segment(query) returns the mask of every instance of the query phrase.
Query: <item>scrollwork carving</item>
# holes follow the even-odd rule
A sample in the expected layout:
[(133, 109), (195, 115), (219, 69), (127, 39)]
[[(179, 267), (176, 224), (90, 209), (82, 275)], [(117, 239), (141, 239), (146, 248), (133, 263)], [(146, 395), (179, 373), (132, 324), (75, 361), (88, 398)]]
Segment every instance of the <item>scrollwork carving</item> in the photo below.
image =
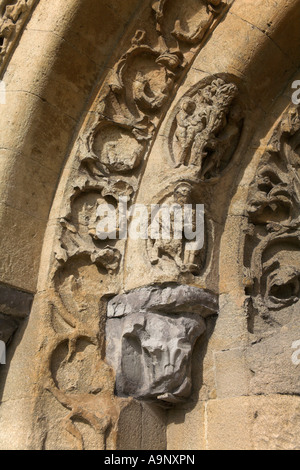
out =
[(2, 72), (17, 39), (21, 31), (31, 12), (39, 0), (1, 0), (0, 5), (0, 73)]
[(299, 214), (300, 204), (299, 193), (300, 189), (298, 177), (299, 159), (299, 143), (300, 119), (299, 108), (291, 107), (284, 115), (280, 123), (275, 130), (264, 155), (259, 165), (256, 176), (250, 188), (248, 206), (249, 228), (246, 246), (251, 247), (245, 255), (245, 260), (249, 267), (245, 282), (252, 301), (249, 315), (251, 332), (263, 331), (269, 327), (273, 328), (284, 325), (290, 321), (293, 312), (290, 308), (300, 300), (299, 282), (300, 278), (300, 223)]
[[(211, 26), (216, 17), (221, 13), (225, 6), (222, 0), (195, 0), (185, 4), (177, 1), (173, 3), (174, 9), (170, 11), (166, 10), (170, 4), (169, 0), (161, 0), (154, 2), (153, 7), (156, 14), (157, 29), (160, 34), (170, 40), (169, 34), (178, 41), (194, 45), (200, 42), (203, 38), (205, 34)], [(185, 28), (182, 27), (184, 23)]]
[(92, 262), (105, 269), (108, 273), (113, 274), (118, 270), (121, 260), (121, 253), (117, 248), (107, 245), (107, 241), (102, 241), (98, 238), (96, 232), (97, 220), (97, 207), (102, 204), (106, 205), (114, 201), (115, 206), (118, 207), (119, 199), (124, 196), (129, 201), (134, 192), (133, 188), (127, 183), (121, 180), (107, 182), (103, 181), (97, 184), (92, 180), (83, 178), (81, 186), (76, 186), (71, 197), (71, 202), (67, 207), (65, 216), (60, 219), (61, 228), (60, 243), (56, 250), (56, 259), (61, 263), (65, 263), (68, 259), (82, 255), (89, 256)]
[[(65, 409), (65, 417), (60, 424), (71, 442), (71, 447), (86, 448), (84, 424), (95, 434), (94, 448), (105, 449), (108, 437), (114, 435), (120, 403), (114, 396), (113, 370), (105, 360), (105, 331), (107, 296), (111, 298), (119, 293), (122, 274), (121, 268), (125, 252), (125, 242), (121, 238), (104, 240), (98, 227), (99, 219), (98, 206), (108, 203), (118, 211), (119, 198), (127, 198), (129, 209), (135, 200), (147, 155), (172, 97), (200, 48), (204, 38), (217, 24), (227, 9), (215, 2), (199, 1), (197, 18), (191, 28), (186, 23), (187, 17), (179, 17), (174, 3), (166, 2), (159, 20), (154, 22), (147, 32), (139, 30), (132, 37), (130, 46), (110, 72), (99, 93), (77, 141), (68, 183), (64, 190), (50, 269), (50, 285), (51, 297), (44, 320), (47, 331), (47, 343), (40, 352), (39, 385)], [(151, 395), (165, 402), (175, 402), (188, 396), (191, 388), (190, 373), (191, 353), (196, 340), (205, 328), (203, 317), (189, 310), (180, 320), (177, 312), (167, 320), (163, 311), (157, 315), (166, 329), (171, 326), (167, 343), (160, 348), (165, 358), (172, 353), (169, 363), (162, 362), (157, 384), (152, 386)], [(198, 273), (202, 265), (202, 253), (188, 254), (185, 249), (186, 239), (179, 249), (151, 244), (149, 260), (159, 265), (162, 256), (171, 257), (180, 272)], [(189, 201), (194, 204), (190, 182), (180, 179), (167, 197), (179, 204)], [(176, 16), (172, 30), (168, 30), (169, 18), (160, 31), (159, 24), (166, 13)], [(136, 325), (150, 335), (155, 332), (150, 317), (142, 326), (137, 320)], [(164, 387), (165, 373), (172, 382), (172, 388)], [(213, 298), (212, 315), (217, 311), (216, 299)], [(194, 0), (189, 0), (187, 4), (189, 16)], [(178, 333), (174, 342), (171, 336), (172, 332)], [(121, 231), (117, 225), (116, 236)], [(203, 306), (203, 316), (208, 306)], [(175, 41), (175, 48), (168, 40)], [(179, 16), (187, 12), (183, 8)], [(175, 370), (178, 378), (172, 377)]]
[(59, 294), (56, 294), (51, 302), (52, 306), (51, 324), (57, 331), (57, 337), (50, 342), (45, 352), (48, 357), (47, 362), (49, 366), (44, 386), (62, 406), (66, 408), (69, 412), (61, 422), (61, 427), (71, 444), (79, 450), (84, 450), (89, 448), (84, 438), (85, 432), (80, 427), (80, 423), (84, 423), (86, 427), (90, 428), (94, 434), (96, 448), (105, 450), (107, 434), (110, 432), (117, 414), (117, 410), (113, 400), (113, 391), (103, 384), (103, 374), (112, 374), (110, 369), (101, 358), (101, 346), (98, 335), (99, 331), (96, 325), (91, 323), (96, 320), (93, 314), (90, 321), (83, 321), (78, 314), (71, 314), (64, 304)]
[[(183, 7), (164, 0), (152, 3), (156, 21), (156, 30), (157, 44), (153, 46), (145, 31), (139, 29), (132, 39), (131, 46), (115, 66), (105, 88), (106, 92), (99, 102), (97, 110), (98, 117), (85, 139), (87, 140), (87, 149), (81, 157), (83, 164), (87, 163), (94, 173), (109, 174), (136, 170), (144, 159), (152, 139), (162, 119), (164, 108), (183, 73), (191, 63), (199, 49), (203, 37), (215, 26), (217, 22), (226, 11), (225, 4), (217, 0), (211, 1), (190, 0)], [(182, 23), (190, 23), (186, 16), (192, 16), (195, 29), (185, 33), (182, 28)], [(109, 126), (112, 132), (105, 132), (105, 142), (98, 130), (104, 127), (107, 131)], [(169, 14), (175, 18), (172, 27), (170, 22), (164, 20)], [(169, 43), (170, 35), (175, 43), (174, 47)], [(131, 146), (135, 148), (133, 155), (129, 155)], [(197, 18), (193, 17), (193, 11), (197, 10)], [(183, 43), (190, 45), (182, 47)]]

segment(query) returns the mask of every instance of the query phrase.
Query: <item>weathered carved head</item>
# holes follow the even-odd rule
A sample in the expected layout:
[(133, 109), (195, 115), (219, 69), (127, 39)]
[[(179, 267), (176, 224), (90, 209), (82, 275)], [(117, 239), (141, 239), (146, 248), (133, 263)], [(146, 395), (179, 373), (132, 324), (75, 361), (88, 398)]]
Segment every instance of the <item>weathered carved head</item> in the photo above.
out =
[(191, 375), (191, 359), (196, 340), (206, 331), (205, 318), (217, 313), (217, 296), (206, 291), (188, 286), (173, 286), (169, 287), (146, 287), (114, 298), (108, 305), (108, 315), (106, 335), (107, 341), (107, 360), (114, 368), (116, 372), (116, 391), (119, 396), (131, 396), (139, 399), (158, 400), (162, 402), (176, 403), (190, 396), (192, 386)]
[(192, 187), (189, 183), (181, 183), (175, 188), (174, 193), (174, 201), (180, 205), (188, 204), (191, 201)]
[(182, 103), (182, 107), (183, 111), (185, 111), (188, 115), (192, 115), (194, 112), (196, 108), (196, 104), (193, 99), (187, 97), (183, 99)]

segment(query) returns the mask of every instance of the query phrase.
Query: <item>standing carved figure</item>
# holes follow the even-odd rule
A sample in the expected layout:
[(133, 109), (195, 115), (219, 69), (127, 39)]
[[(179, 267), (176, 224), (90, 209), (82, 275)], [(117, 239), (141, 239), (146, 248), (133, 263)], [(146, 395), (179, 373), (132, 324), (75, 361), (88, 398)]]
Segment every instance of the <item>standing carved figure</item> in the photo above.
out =
[(222, 79), (216, 79), (212, 81), (213, 82), (202, 89), (193, 97), (185, 97), (182, 101), (179, 112), (176, 117), (176, 125), (175, 138), (180, 149), (175, 153), (175, 167), (187, 166), (199, 168), (199, 173), (203, 178), (207, 173), (219, 171), (222, 159), (225, 155), (240, 131), (240, 124), (242, 120), (241, 113), (232, 112), (231, 106), (237, 95), (238, 90), (235, 84), (227, 83)]
[(181, 146), (181, 151), (178, 157), (178, 160), (175, 167), (180, 167), (181, 165), (185, 165), (193, 144), (197, 131), (196, 119), (195, 119), (194, 115), (196, 108), (196, 103), (193, 99), (189, 98), (185, 98), (181, 104), (181, 108), (180, 112), (176, 115), (177, 124), (176, 137), (179, 142)]
[[(202, 170), (204, 160), (211, 151), (215, 151), (218, 149), (220, 141), (218, 137), (221, 132), (226, 129), (228, 122), (227, 116), (229, 112), (229, 108), (237, 92), (237, 87), (232, 84), (226, 84), (221, 80), (216, 80), (210, 89), (212, 105), (211, 104), (207, 125), (202, 133), (197, 134), (192, 153), (191, 164), (197, 166)], [(218, 163), (216, 156), (220, 152), (215, 152), (211, 159), (211, 166), (217, 165)]]
[[(199, 267), (196, 263), (196, 259), (200, 251), (192, 251), (186, 250), (186, 243), (185, 232), (188, 222), (190, 231), (196, 232), (196, 216), (194, 208), (192, 211), (192, 220), (187, 221), (185, 215), (186, 205), (192, 205), (192, 186), (188, 183), (178, 183), (173, 194), (170, 214), (170, 227), (168, 227), (171, 237), (165, 240), (162, 236), (166, 228), (164, 218), (164, 209), (163, 207), (156, 217), (158, 221), (159, 229), (159, 238), (154, 240), (150, 238), (149, 242), (150, 246), (150, 256), (151, 264), (156, 265), (164, 255), (173, 260), (181, 272), (190, 272), (194, 274), (199, 274)], [(176, 209), (179, 209), (179, 218), (176, 214)], [(180, 228), (181, 233), (178, 232)]]

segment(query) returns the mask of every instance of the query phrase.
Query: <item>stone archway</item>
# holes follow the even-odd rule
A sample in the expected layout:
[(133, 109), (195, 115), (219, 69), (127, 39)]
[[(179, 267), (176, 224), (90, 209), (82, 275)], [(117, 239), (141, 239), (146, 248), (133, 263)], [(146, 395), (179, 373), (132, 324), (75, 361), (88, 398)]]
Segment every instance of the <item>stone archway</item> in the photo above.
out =
[[(259, 358), (244, 353), (253, 339), (247, 325), (247, 275), (243, 286), (241, 247), (242, 228), (247, 226), (247, 186), (255, 174), (256, 162), (265, 151), (276, 121), (290, 104), (290, 95), (281, 93), (297, 71), (300, 37), (297, 31), (298, 14), (296, 2), (269, 2), (265, 5), (238, 0), (226, 4), (216, 1), (190, 1), (184, 10), (166, 1), (145, 2), (138, 11), (134, 1), (120, 8), (91, 1), (88, 16), (85, 2), (71, 2), (64, 11), (48, 6), (41, 0), (34, 13), (6, 70), (8, 93), (12, 92), (11, 110), (24, 98), (25, 121), (16, 117), (8, 138), (18, 132), (19, 140), (4, 160), (4, 167), (12, 176), (0, 188), (6, 195), (5, 211), (21, 211), (17, 200), (9, 203), (14, 182), (18, 182), (19, 205), (24, 202), (22, 165), (27, 164), (34, 176), (36, 160), (40, 158), (50, 172), (45, 178), (46, 195), (38, 206), (37, 227), (44, 245), (39, 272), (38, 287), (27, 328), (15, 338), (3, 393), (1, 411), (3, 423), (7, 423), (13, 406), (17, 410), (16, 423), (23, 428), (14, 443), (9, 442), (8, 433), (1, 434), (3, 448), (13, 445), (17, 448), (119, 448), (178, 449), (225, 448), (259, 448), (260, 432), (267, 432), (261, 403), (256, 405), (257, 388), (251, 386), (251, 360), (259, 367)], [(178, 202), (179, 196), (191, 204), (203, 203), (206, 207), (206, 244), (193, 260), (185, 255), (185, 245), (176, 248), (138, 240), (101, 241), (95, 228), (97, 207), (101, 202), (115, 204), (121, 196), (130, 203), (158, 204), (168, 201)], [(140, 364), (132, 350), (133, 333), (132, 322), (152, 338), (151, 315), (169, 317), (167, 329), (178, 329), (178, 312), (185, 328), (192, 330), (190, 314), (196, 311), (203, 327), (190, 338), (190, 348), (183, 353), (180, 345), (163, 347), (163, 338), (139, 346), (153, 354), (153, 349), (178, 352), (177, 360), (190, 361), (194, 349), (194, 367), (182, 368), (178, 362), (170, 363), (181, 380), (175, 383), (158, 368), (155, 385), (146, 373), (148, 386), (131, 387), (130, 363)], [(44, 40), (49, 52), (41, 62), (31, 59), (40, 75), (28, 74), (29, 91), (13, 93), (21, 56), (34, 35)], [(129, 366), (119, 367), (121, 397), (114, 396), (115, 370), (107, 363), (106, 350), (111, 340), (106, 323), (125, 340), (120, 359), (128, 357)], [(40, 246), (36, 244), (33, 269), (24, 271), (22, 280), (17, 273), (17, 257), (12, 250), (11, 268), (3, 282), (34, 293)], [(125, 325), (115, 327), (114, 317), (119, 318), (113, 306), (107, 323), (107, 304), (134, 305)], [(97, 20), (115, 12), (108, 26), (107, 44), (101, 44)], [(166, 411), (130, 396), (177, 404)], [(50, 42), (37, 29), (43, 22), (54, 24)], [(27, 257), (31, 257), (32, 222), (30, 218), (25, 236)], [(43, 190), (39, 185), (26, 202), (31, 211)], [(284, 446), (284, 436), (277, 442), (270, 432), (266, 446)], [(281, 391), (275, 388), (271, 398), (278, 405)], [(290, 403), (281, 399), (282, 417)], [(40, 46), (30, 47), (33, 58)], [(15, 237), (5, 235), (3, 240), (17, 241)], [(293, 396), (290, 410), (298, 408)], [(253, 424), (251, 415), (263, 416)], [(169, 307), (165, 297), (173, 298)], [(37, 86), (42, 97), (32, 89)], [(193, 347), (201, 333), (203, 338)], [(49, 63), (46, 74), (42, 67)], [(182, 443), (183, 428), (186, 441)]]

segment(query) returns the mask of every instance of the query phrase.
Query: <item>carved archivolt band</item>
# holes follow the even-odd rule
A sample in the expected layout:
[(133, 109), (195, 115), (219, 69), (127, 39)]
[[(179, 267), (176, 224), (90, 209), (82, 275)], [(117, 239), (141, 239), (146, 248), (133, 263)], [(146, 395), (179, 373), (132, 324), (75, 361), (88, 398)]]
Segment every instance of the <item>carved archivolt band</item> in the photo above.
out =
[[(74, 159), (68, 184), (64, 193), (62, 207), (56, 232), (48, 287), (52, 293), (44, 321), (47, 332), (47, 346), (41, 349), (38, 374), (41, 395), (47, 391), (67, 412), (62, 425), (68, 438), (76, 442), (79, 449), (84, 447), (84, 437), (77, 424), (83, 421), (96, 433), (100, 448), (105, 448), (105, 439), (113, 434), (116, 425), (120, 401), (114, 394), (114, 373), (118, 373), (117, 384), (120, 394), (172, 403), (188, 398), (191, 391), (191, 356), (196, 339), (205, 331), (205, 318), (207, 314), (217, 314), (217, 295), (190, 286), (146, 289), (140, 293), (143, 298), (149, 294), (151, 299), (146, 312), (139, 308), (122, 319), (110, 313), (115, 301), (110, 301), (108, 320), (106, 309), (108, 299), (122, 293), (123, 270), (126, 245), (124, 240), (100, 240), (97, 235), (97, 206), (108, 203), (116, 207), (119, 199), (126, 196), (129, 208), (135, 201), (151, 147), (176, 91), (206, 39), (227, 11), (229, 5), (216, 1), (196, 0), (197, 13), (195, 30), (184, 30), (189, 14), (193, 19), (195, 11), (195, 0), (183, 2), (154, 1), (149, 31), (137, 30), (131, 41), (131, 45), (108, 76), (95, 101), (74, 148)], [(191, 93), (190, 99), (196, 101), (188, 120), (189, 126), (186, 146), (178, 115), (174, 148), (187, 156), (177, 156), (190, 174), (183, 178), (179, 169), (172, 196), (179, 204), (192, 198), (195, 185), (220, 174), (233, 154), (239, 139), (242, 127), (242, 117), (234, 115), (238, 89), (233, 81), (211, 76), (209, 81)], [(181, 256), (170, 247), (151, 245), (148, 257), (146, 245), (144, 258), (150, 270), (161, 266), (162, 258), (173, 256), (179, 274), (183, 272), (197, 276), (205, 261), (202, 252), (189, 256), (182, 241)], [(157, 364), (155, 371), (144, 369), (145, 384), (131, 386), (130, 368), (120, 360), (125, 348), (129, 362), (136, 357), (136, 365), (141, 364), (135, 344), (140, 344), (145, 356), (152, 354)], [(108, 354), (113, 368), (106, 362), (105, 325), (107, 320)], [(161, 325), (165, 337), (155, 335), (157, 323)], [(117, 351), (114, 361), (110, 352), (114, 346)], [(170, 169), (177, 167), (169, 156)], [(182, 105), (182, 112), (189, 111), (189, 106)], [(197, 142), (192, 146), (190, 133)], [(116, 301), (126, 302), (127, 296)], [(167, 297), (174, 300), (168, 306)], [(134, 303), (136, 292), (130, 298)], [(159, 296), (159, 306), (154, 304)], [(192, 199), (192, 205), (200, 201)]]
[(0, 77), (9, 60), (14, 47), (23, 30), (25, 24), (39, 0), (1, 0), (0, 3)]
[(286, 308), (298, 302), (300, 298), (300, 221), (299, 217), (300, 203), (300, 188), (298, 174), (300, 166), (299, 152), (300, 136), (300, 122), (299, 107), (291, 106), (284, 114), (282, 120), (276, 128), (259, 165), (256, 176), (250, 188), (248, 206), (249, 227), (247, 238), (245, 258), (246, 264), (246, 289), (252, 300), (250, 307), (249, 317), (251, 321), (251, 332), (258, 332), (284, 325), (288, 320), (288, 315), (284, 315)]

